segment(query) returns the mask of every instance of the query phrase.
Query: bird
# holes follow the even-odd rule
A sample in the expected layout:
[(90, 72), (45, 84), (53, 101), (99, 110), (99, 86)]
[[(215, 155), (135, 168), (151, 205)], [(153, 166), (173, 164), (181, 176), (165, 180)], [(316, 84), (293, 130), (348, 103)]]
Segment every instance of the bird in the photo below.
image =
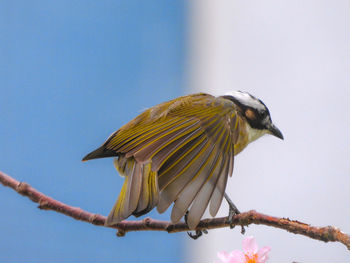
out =
[[(173, 204), (171, 212), (171, 221), (177, 224), (184, 216), (189, 229), (195, 229), (208, 207), (211, 216), (215, 217), (225, 196), (230, 205), (230, 201), (225, 192), (228, 177), (232, 176), (234, 165), (234, 157), (238, 154), (250, 143), (266, 134), (270, 134), (284, 140), (281, 132), (272, 122), (269, 110), (262, 101), (247, 92), (233, 91), (222, 96), (215, 96), (204, 93), (191, 94), (174, 99), (149, 108), (109, 136), (101, 146), (84, 157), (83, 161), (99, 158), (114, 157), (114, 165), (124, 180), (119, 196), (104, 225), (113, 226), (132, 215), (137, 217), (146, 214), (156, 207), (159, 213), (163, 213)], [(238, 212), (231, 201), (230, 210)]]

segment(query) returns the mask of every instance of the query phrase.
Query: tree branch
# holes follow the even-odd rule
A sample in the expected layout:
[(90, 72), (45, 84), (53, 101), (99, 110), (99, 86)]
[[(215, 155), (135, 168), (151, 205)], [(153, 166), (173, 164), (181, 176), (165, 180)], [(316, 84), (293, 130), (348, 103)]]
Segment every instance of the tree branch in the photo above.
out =
[[(332, 226), (322, 227), (316, 227), (297, 221), (286, 218), (281, 218), (265, 215), (253, 210), (234, 216), (232, 225), (246, 226), (252, 224), (260, 224), (279, 228), (295, 234), (300, 234), (308, 237), (326, 242), (342, 242), (350, 251), (350, 236), (344, 233), (337, 228)], [(34, 202), (38, 203), (40, 209), (51, 210), (55, 211), (82, 221), (90, 223), (95, 225), (104, 226), (107, 217), (98, 214), (94, 214), (83, 210), (77, 207), (73, 207), (56, 200), (38, 191), (26, 183), (18, 181), (0, 171), (0, 181), (3, 185), (11, 188), (20, 194), (28, 197)], [(126, 232), (151, 230), (154, 231), (166, 231), (169, 233), (181, 232), (190, 230), (184, 221), (174, 224), (169, 222), (156, 220), (149, 218), (143, 220), (135, 221), (124, 221), (114, 226), (108, 227), (118, 229), (117, 236), (124, 236)], [(199, 223), (197, 230), (211, 229), (229, 227), (230, 225), (227, 221), (228, 217), (220, 217), (222, 218), (204, 219)]]

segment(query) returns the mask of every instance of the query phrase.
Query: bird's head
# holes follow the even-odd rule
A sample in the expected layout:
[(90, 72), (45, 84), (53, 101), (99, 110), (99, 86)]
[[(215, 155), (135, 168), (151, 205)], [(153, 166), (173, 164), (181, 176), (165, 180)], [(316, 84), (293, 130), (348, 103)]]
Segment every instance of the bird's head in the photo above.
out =
[(233, 91), (224, 96), (223, 97), (232, 101), (236, 105), (239, 112), (246, 120), (248, 124), (252, 131), (252, 141), (267, 133), (275, 136), (283, 140), (283, 136), (281, 132), (272, 122), (270, 114), (268, 109), (264, 103), (250, 94), (246, 92), (237, 91)]

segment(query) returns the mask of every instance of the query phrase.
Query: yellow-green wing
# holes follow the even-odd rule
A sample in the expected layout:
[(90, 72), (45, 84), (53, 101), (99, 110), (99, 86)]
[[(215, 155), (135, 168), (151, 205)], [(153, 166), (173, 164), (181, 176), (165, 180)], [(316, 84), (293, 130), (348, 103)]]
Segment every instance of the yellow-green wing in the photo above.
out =
[[(234, 147), (238, 134), (238, 116), (233, 103), (221, 97), (217, 98), (207, 94), (194, 94), (161, 104), (146, 111), (114, 133), (96, 153), (103, 155), (102, 152), (118, 156), (122, 160), (133, 160), (136, 168), (132, 170), (133, 177), (126, 180), (132, 180), (136, 190), (129, 186), (124, 189), (130, 196), (124, 200), (134, 200), (117, 220), (122, 219), (135, 212), (135, 206), (142, 207), (142, 195), (143, 183), (136, 180), (142, 180), (143, 166), (150, 166), (152, 172), (157, 174), (159, 197), (156, 205), (159, 212), (164, 212), (175, 201), (171, 216), (172, 222), (177, 222), (188, 211), (188, 223), (191, 228), (196, 227), (210, 201), (210, 214), (215, 216), (221, 204), (225, 190), (228, 175), (232, 174), (233, 167)], [(107, 156), (93, 155), (89, 157), (95, 158)], [(137, 214), (141, 214), (142, 210), (138, 209)], [(139, 170), (141, 175), (135, 175)]]
[[(232, 104), (225, 101), (219, 98), (214, 98), (206, 101), (202, 106), (206, 105), (207, 109), (202, 111), (199, 120), (200, 129), (196, 134), (196, 138), (193, 138), (182, 147), (172, 151), (172, 155), (159, 167), (158, 176), (158, 182), (160, 191), (160, 199), (157, 208), (159, 212), (164, 212), (174, 201), (171, 217), (173, 222), (179, 221), (188, 210), (187, 221), (190, 228), (195, 228), (200, 220), (210, 201), (210, 212), (212, 216), (215, 216), (221, 204), (225, 190), (228, 175), (232, 174), (233, 164), (233, 150), (237, 132), (232, 127), (237, 127), (237, 123), (236, 112)], [(158, 160), (156, 155), (152, 163)], [(189, 111), (185, 116), (191, 116)]]

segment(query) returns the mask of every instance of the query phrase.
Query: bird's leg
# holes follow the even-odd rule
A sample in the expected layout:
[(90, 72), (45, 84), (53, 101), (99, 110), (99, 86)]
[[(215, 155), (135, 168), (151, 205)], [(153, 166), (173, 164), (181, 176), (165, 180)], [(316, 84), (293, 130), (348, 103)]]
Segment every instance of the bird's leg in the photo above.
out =
[[(195, 240), (202, 236), (204, 234), (202, 233), (207, 234), (208, 234), (208, 231), (205, 229), (201, 230), (195, 230), (195, 234), (193, 234), (189, 231), (187, 231), (188, 236), (193, 239)], [(188, 226), (187, 221), (188, 211), (187, 211), (184, 217), (185, 222)]]
[(232, 201), (225, 192), (224, 195), (225, 198), (228, 203), (229, 207), (229, 221), (232, 221), (233, 216), (239, 214), (240, 214), (240, 212), (237, 208)]
[[(231, 229), (234, 228), (233, 221), (233, 216), (236, 215), (240, 214), (240, 212), (237, 208), (232, 201), (225, 192), (224, 195), (225, 198), (229, 205), (229, 211), (228, 220)], [(241, 233), (244, 234), (245, 232), (245, 230), (243, 226), (241, 226), (242, 228)]]

